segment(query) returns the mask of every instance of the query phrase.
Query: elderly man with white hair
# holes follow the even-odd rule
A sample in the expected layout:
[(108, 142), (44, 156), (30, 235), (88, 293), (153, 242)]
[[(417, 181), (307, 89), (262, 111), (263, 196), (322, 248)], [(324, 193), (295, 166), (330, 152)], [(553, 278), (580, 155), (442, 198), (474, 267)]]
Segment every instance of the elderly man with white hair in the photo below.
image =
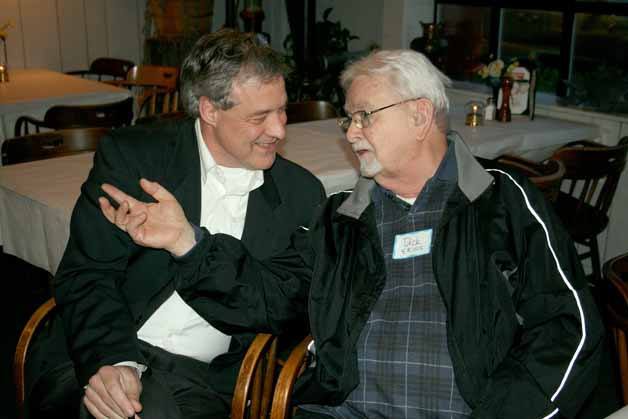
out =
[[(167, 191), (153, 183), (144, 187), (159, 203), (147, 205), (108, 187), (113, 200), (130, 202), (123, 214), (108, 207), (102, 209), (108, 219), (127, 231), (137, 243), (169, 250), (181, 266), (175, 287), (205, 289), (209, 304), (220, 304), (210, 294), (219, 288), (226, 309), (237, 300), (247, 301), (252, 317), (275, 324), (291, 313), (281, 308), (291, 299), (305, 300), (314, 343), (311, 362), (297, 383), (294, 398), (300, 405), (297, 418), (464, 418), (541, 418), (575, 416), (597, 382), (603, 328), (571, 241), (543, 197), (525, 178), (503, 170), (482, 168), (459, 136), (447, 130), (448, 101), (444, 87), (450, 82), (421, 54), (411, 51), (378, 51), (348, 66), (340, 80), (346, 92), (346, 117), (338, 121), (360, 162), (361, 177), (353, 191), (330, 196), (310, 224), (295, 233), (290, 249), (267, 261), (254, 260), (236, 240), (214, 235), (189, 223)], [(267, 298), (271, 290), (284, 296), (284, 300)], [(174, 212), (164, 220), (156, 216), (166, 209)], [(171, 235), (155, 234), (170, 229)]]

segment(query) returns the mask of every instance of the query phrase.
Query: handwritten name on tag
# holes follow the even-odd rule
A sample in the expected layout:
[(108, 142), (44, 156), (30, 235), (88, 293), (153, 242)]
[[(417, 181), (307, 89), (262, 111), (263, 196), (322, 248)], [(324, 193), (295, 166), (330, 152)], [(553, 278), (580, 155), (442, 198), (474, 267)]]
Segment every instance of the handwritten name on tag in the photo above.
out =
[(432, 237), (432, 229), (428, 229), (424, 230), (409, 233), (397, 235), (395, 237), (393, 252), (393, 259), (402, 259), (420, 256), (431, 253), (430, 252)]

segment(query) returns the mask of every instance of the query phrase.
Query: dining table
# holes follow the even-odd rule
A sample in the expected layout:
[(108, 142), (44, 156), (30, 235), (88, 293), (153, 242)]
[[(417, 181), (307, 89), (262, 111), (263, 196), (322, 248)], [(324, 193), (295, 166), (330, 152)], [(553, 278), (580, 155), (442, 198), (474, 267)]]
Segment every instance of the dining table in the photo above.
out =
[(56, 105), (85, 105), (104, 104), (123, 100), (131, 96), (131, 92), (127, 89), (101, 82), (50, 70), (28, 68), (30, 69), (11, 69), (9, 82), (0, 83), (0, 147), (4, 140), (14, 136), (14, 126), (17, 119), (21, 116), (25, 115), (42, 120), (47, 109)]
[[(0, 244), (6, 253), (11, 254), (52, 273), (56, 272), (69, 236), (69, 228), (72, 209), (79, 195), (81, 186), (88, 174), (93, 162), (93, 152), (0, 167)], [(596, 126), (540, 117), (532, 121), (526, 118), (514, 118), (507, 126), (497, 122), (473, 128), (466, 126), (453, 110), (450, 127), (459, 132), (473, 153), (481, 157), (492, 158), (504, 153), (532, 155), (540, 159), (550, 156), (549, 150), (576, 139), (595, 138), (598, 134)], [(352, 188), (358, 178), (359, 164), (335, 119), (328, 119), (287, 125), (286, 139), (279, 146), (279, 153), (309, 170), (320, 179), (328, 195)]]

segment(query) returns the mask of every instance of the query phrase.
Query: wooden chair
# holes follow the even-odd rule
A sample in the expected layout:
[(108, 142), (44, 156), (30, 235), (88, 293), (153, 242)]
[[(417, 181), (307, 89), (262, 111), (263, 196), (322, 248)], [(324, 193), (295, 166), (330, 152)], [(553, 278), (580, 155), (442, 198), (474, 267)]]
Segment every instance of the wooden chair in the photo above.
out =
[(153, 89), (143, 100), (143, 102), (137, 113), (137, 117), (141, 118), (164, 114), (175, 114), (179, 112), (179, 96), (176, 89)]
[[(131, 68), (128, 72), (125, 80), (115, 80), (108, 83), (131, 89), (137, 101), (138, 116), (149, 116), (158, 113), (164, 113), (178, 110), (179, 105), (178, 82), (178, 74), (179, 70), (177, 67), (148, 65), (139, 65)], [(161, 104), (158, 109), (157, 104)]]
[(616, 146), (607, 146), (589, 141), (581, 141), (569, 144), (555, 152), (552, 157), (562, 161), (566, 170), (556, 204), (557, 213), (575, 242), (585, 247), (585, 251), (579, 255), (581, 261), (591, 258), (592, 278), (594, 282), (601, 280), (600, 258), (597, 240), (597, 236), (604, 231), (608, 224), (608, 214), (621, 174), (625, 167), (628, 150), (628, 137), (623, 137)]
[(288, 124), (326, 119), (334, 118), (338, 117), (338, 113), (331, 103), (324, 101), (307, 101), (303, 102), (287, 103), (286, 111)]
[(260, 418), (267, 418), (270, 406), (274, 386), (275, 370), (277, 363), (277, 338), (271, 334), (260, 333), (256, 337), (249, 348), (242, 363), (236, 384), (232, 401), (231, 419)]
[(551, 159), (538, 163), (519, 157), (506, 155), (498, 158), (497, 163), (503, 166), (512, 168), (523, 174), (529, 178), (531, 182), (539, 188), (550, 202), (555, 202), (558, 196), (562, 179), (565, 173), (565, 168), (563, 163), (559, 160)]
[(109, 128), (97, 127), (95, 128), (80, 128), (61, 130), (18, 137), (6, 140), (2, 145), (2, 164), (7, 165), (51, 158), (82, 153), (96, 150), (98, 143), (102, 137), (109, 132)]
[(38, 120), (28, 116), (22, 116), (18, 118), (15, 125), (14, 137), (31, 134), (30, 125), (34, 126), (35, 132), (39, 133), (41, 128), (45, 128), (56, 130), (69, 128), (90, 127), (103, 127), (114, 128), (131, 124), (133, 117), (133, 98), (128, 98), (121, 101), (111, 103), (94, 105), (62, 105), (54, 106), (48, 109), (45, 114), (43, 120)]
[(95, 76), (101, 82), (103, 76), (107, 76), (114, 80), (119, 79), (125, 79), (129, 70), (136, 65), (132, 61), (121, 59), (105, 57), (94, 59), (90, 65), (88, 70), (67, 71), (66, 74), (74, 75), (78, 75), (82, 77), (89, 76)]
[(291, 403), (291, 399), (295, 381), (305, 368), (305, 363), (307, 359), (308, 347), (312, 341), (312, 336), (307, 336), (294, 348), (282, 368), (276, 383), (272, 404), (270, 418), (273, 419), (284, 419), (291, 418), (294, 412)]
[(616, 348), (622, 393), (624, 404), (628, 404), (628, 296), (628, 252), (612, 259), (605, 264), (604, 269), (608, 283), (606, 299), (606, 314), (608, 325), (612, 334)]
[[(247, 351), (239, 372), (233, 397), (231, 419), (266, 418), (269, 411), (274, 382), (277, 350), (277, 338), (269, 334), (260, 333), (256, 337)], [(54, 299), (50, 298), (33, 313), (22, 330), (15, 350), (13, 368), (14, 381), (16, 389), (16, 398), (18, 418), (24, 419), (25, 389), (25, 364), (29, 346), (40, 324), (49, 317), (56, 305)]]
[(36, 332), (39, 325), (49, 317), (55, 307), (55, 303), (54, 299), (50, 298), (33, 313), (24, 327), (19, 337), (14, 356), (13, 369), (13, 374), (16, 391), (16, 400), (18, 419), (25, 419), (25, 414), (24, 408), (25, 400), (25, 365), (27, 353), (32, 339)]

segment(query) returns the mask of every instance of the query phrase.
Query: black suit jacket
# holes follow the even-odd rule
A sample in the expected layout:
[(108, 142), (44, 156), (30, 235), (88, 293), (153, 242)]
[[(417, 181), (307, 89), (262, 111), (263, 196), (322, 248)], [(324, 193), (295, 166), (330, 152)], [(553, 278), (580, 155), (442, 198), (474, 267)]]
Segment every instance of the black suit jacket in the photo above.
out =
[[(94, 164), (72, 214), (70, 238), (54, 282), (54, 295), (62, 321), (70, 357), (74, 363), (79, 383), (83, 385), (102, 366), (130, 360), (146, 364), (136, 334), (144, 322), (174, 291), (173, 276), (177, 263), (166, 251), (145, 248), (134, 244), (127, 235), (108, 222), (100, 212), (97, 199), (104, 194), (100, 187), (105, 181), (143, 201), (153, 200), (140, 189), (138, 181), (142, 177), (158, 182), (174, 194), (192, 223), (200, 224), (200, 163), (193, 120), (151, 126), (139, 126), (116, 130), (102, 140), (94, 158)], [(312, 174), (278, 155), (274, 165), (264, 172), (264, 185), (250, 193), (242, 241), (251, 253), (259, 258), (266, 258), (287, 246), (292, 232), (300, 225), (306, 225), (314, 209), (324, 197), (322, 185)], [(240, 362), (256, 331), (233, 334), (230, 352), (216, 358), (211, 366), (215, 390), (227, 394), (232, 393)], [(195, 310), (210, 323), (215, 320), (211, 314)], [(229, 334), (230, 330), (223, 327), (222, 331)]]

